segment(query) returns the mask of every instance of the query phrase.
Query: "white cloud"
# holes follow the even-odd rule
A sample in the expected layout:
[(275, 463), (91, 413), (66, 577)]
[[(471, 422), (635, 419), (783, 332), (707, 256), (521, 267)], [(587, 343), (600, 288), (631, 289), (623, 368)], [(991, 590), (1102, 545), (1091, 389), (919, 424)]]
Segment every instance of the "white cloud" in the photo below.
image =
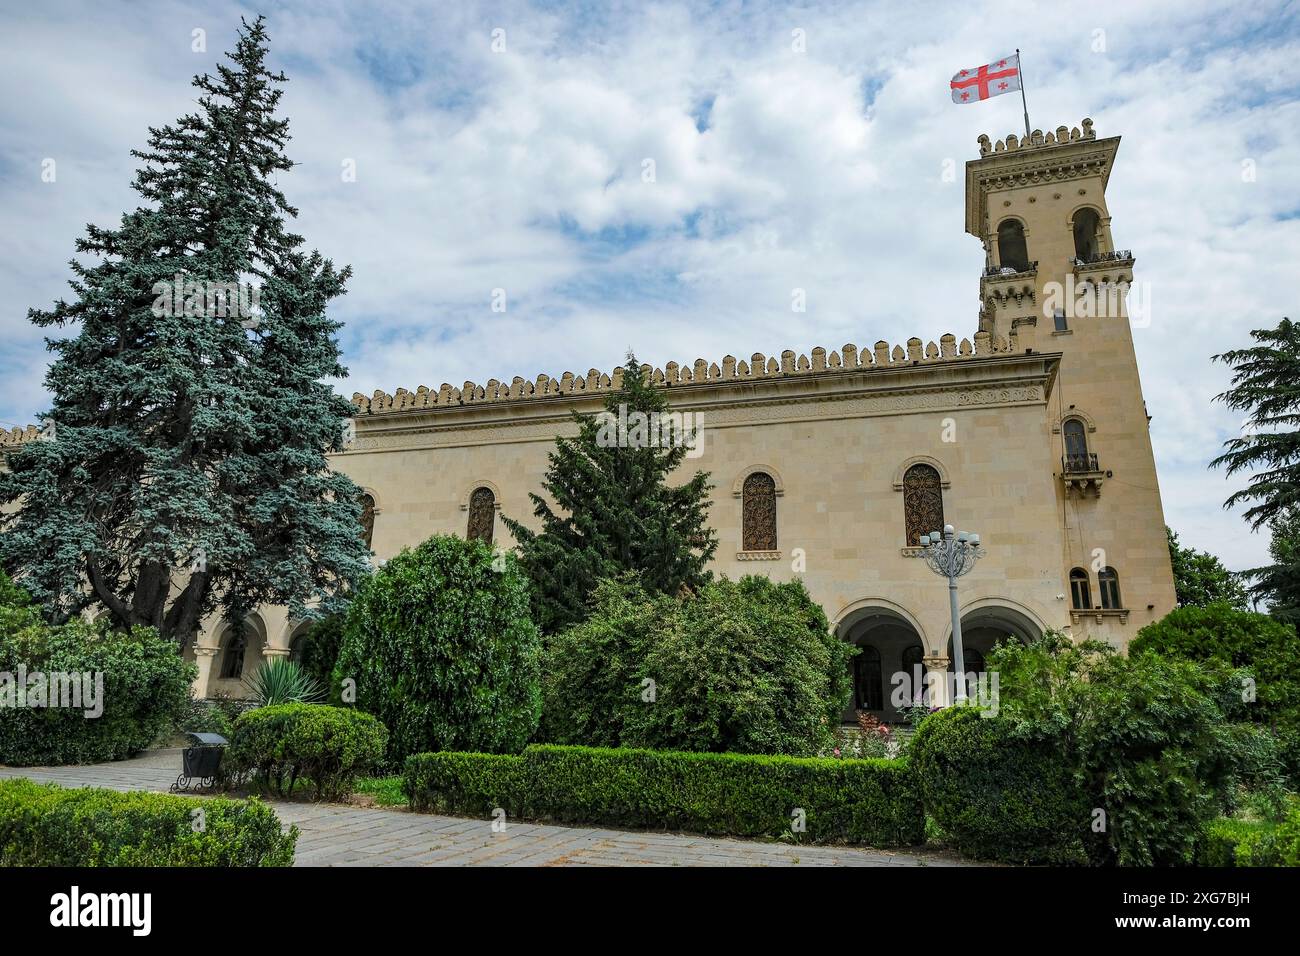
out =
[[(1098, 3), (1087, 6), (828, 4), (793, 11), (749, 4), (530, 8), (525, 5), (279, 4), (270, 19), (273, 59), (291, 75), (282, 106), (292, 122), (294, 173), (281, 178), (309, 244), (356, 271), (336, 314), (345, 320), (346, 393), (613, 366), (629, 346), (654, 363), (734, 355), (973, 332), (982, 250), (963, 230), (961, 169), (982, 131), (996, 137), (1021, 127), (1018, 97), (959, 109), (948, 102), (948, 76), (1021, 46), (1032, 120), (1045, 129), (1093, 116), (1100, 134), (1125, 136), (1109, 192), (1115, 240), (1138, 256), (1137, 278), (1153, 290), (1153, 325), (1135, 334), (1168, 517), (1187, 543), (1216, 551), (1238, 568), (1261, 562), (1266, 542), (1218, 506), (1233, 486), (1205, 466), (1241, 418), (1209, 403), (1227, 380), (1208, 355), (1245, 342), (1248, 328), (1273, 324), (1294, 305), (1287, 294), (1300, 244), (1294, 183), (1300, 178), (1296, 11), (1280, 4)], [(46, 403), (39, 386), (46, 355), (24, 313), (65, 293), (66, 261), (85, 221), (108, 225), (133, 204), (129, 148), (191, 106), (190, 74), (209, 68), (231, 40), (240, 7), (211, 3), (119, 9), (85, 1), (52, 11), (13, 7), (0, 16), (0, 85), (19, 92), (0, 101), (0, 339), (10, 360), (0, 386), (0, 420), (26, 422)], [(58, 158), (58, 184), (39, 183), (39, 160)], [(193, 27), (208, 29), (208, 53), (189, 52)], [(492, 289), (507, 290), (509, 312), (490, 312)], [(790, 313), (792, 289), (806, 290), (808, 313)], [(506, 53), (492, 53), (490, 31), (505, 29)], [(794, 28), (805, 31), (807, 53), (790, 48)], [(357, 182), (341, 179), (345, 159), (356, 161)], [(643, 181), (644, 160), (654, 159), (655, 182)]]

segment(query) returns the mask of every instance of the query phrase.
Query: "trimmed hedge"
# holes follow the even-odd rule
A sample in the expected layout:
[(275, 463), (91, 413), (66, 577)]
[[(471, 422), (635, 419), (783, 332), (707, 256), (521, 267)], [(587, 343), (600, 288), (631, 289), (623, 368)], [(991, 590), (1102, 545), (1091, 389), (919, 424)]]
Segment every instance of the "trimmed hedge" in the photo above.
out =
[(1198, 846), (1197, 863), (1202, 866), (1221, 867), (1300, 867), (1300, 802), (1293, 802), (1285, 820), (1279, 824), (1267, 821), (1248, 821), (1230, 818), (1220, 818), (1210, 823)]
[(0, 866), (88, 867), (121, 866), (251, 867), (292, 865), (298, 830), (293, 826), (284, 834), (272, 809), (257, 800), (199, 799), (144, 792), (123, 793), (101, 789), (64, 789), (53, 784), (43, 785), (22, 778), (0, 781)]
[(515, 818), (636, 828), (669, 829), (720, 835), (781, 837), (791, 831), (796, 809), (804, 810), (805, 838), (814, 842), (849, 842), (878, 846), (915, 845), (924, 842), (924, 812), (912, 773), (905, 760), (852, 760), (533, 745), (517, 756), (438, 752), (413, 755), (406, 762), (402, 786), (414, 810), (486, 816), (499, 807)]
[(357, 776), (379, 765), (382, 761), (388, 734), (383, 724), (373, 716), (351, 709), (312, 704), (295, 703), (264, 707), (246, 712), (236, 720), (227, 757), (236, 771), (253, 771), (278, 793), (291, 794), (296, 779), (301, 778), (312, 782), (318, 799), (339, 800), (350, 793)]
[(910, 752), (927, 811), (959, 851), (974, 858), (1016, 863), (1086, 864), (1085, 842), (1092, 819), (1086, 797), (1074, 780), (1061, 742), (1053, 739), (1029, 740), (1015, 738), (1006, 719), (982, 716), (974, 707), (952, 707), (926, 717), (913, 739)]

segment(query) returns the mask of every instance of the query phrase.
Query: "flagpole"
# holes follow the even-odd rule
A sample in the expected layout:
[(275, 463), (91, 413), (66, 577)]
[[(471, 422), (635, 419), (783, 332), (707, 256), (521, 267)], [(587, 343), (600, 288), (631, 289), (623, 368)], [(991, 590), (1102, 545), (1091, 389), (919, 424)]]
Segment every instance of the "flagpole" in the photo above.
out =
[(1029, 140), (1032, 136), (1027, 109), (1027, 102), (1025, 98), (1025, 86), (1023, 66), (1023, 60), (1021, 56), (1019, 48), (1016, 49), (1022, 96), (1022, 105), (1024, 109), (1024, 116), (1026, 140)]

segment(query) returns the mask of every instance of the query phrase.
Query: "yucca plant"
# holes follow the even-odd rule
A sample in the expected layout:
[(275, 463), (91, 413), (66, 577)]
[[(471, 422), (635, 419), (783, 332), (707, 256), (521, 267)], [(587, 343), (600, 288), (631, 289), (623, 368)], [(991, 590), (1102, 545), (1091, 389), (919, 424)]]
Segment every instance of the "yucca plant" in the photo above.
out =
[(282, 658), (269, 661), (245, 681), (253, 700), (260, 706), (268, 706), (291, 703), (322, 703), (326, 698), (326, 690), (322, 683), (307, 673), (295, 662)]

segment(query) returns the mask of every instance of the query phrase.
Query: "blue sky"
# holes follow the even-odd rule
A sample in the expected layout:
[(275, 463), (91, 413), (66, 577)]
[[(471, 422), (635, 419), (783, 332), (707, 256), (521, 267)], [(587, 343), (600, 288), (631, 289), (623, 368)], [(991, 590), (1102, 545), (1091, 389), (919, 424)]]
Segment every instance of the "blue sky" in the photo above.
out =
[[(629, 346), (653, 364), (870, 343), (974, 331), (982, 250), (963, 230), (961, 164), (976, 155), (976, 137), (1018, 131), (1021, 105), (1014, 95), (960, 108), (948, 100), (951, 73), (1022, 48), (1031, 120), (1044, 130), (1092, 116), (1099, 134), (1125, 137), (1108, 195), (1116, 244), (1133, 250), (1152, 297), (1152, 325), (1134, 331), (1168, 519), (1188, 543), (1217, 552), (1238, 569), (1263, 562), (1267, 542), (1219, 505), (1235, 485), (1205, 466), (1241, 419), (1210, 403), (1227, 379), (1209, 355), (1245, 343), (1247, 331), (1297, 314), (1294, 284), (1300, 253), (1300, 11), (1294, 3), (1155, 2), (1137, 4), (657, 3), (10, 3), (0, 19), (0, 298), (0, 423), (27, 424), (43, 407), (44, 334), (26, 321), (26, 310), (64, 295), (74, 240), (88, 222), (111, 224), (133, 204), (131, 148), (143, 145), (147, 125), (168, 122), (193, 107), (189, 81), (231, 45), (240, 13), (268, 15), (273, 61), (291, 76), (282, 106), (291, 121), (293, 172), (280, 179), (310, 244), (356, 273), (334, 313), (344, 321), (345, 393), (613, 368)], [(791, 289), (806, 289), (808, 312), (790, 312)], [(57, 181), (41, 182), (43, 159), (57, 160)], [(496, 288), (507, 291), (507, 313), (490, 311)], [(193, 30), (205, 30), (207, 51), (193, 52)], [(356, 182), (341, 181), (344, 161), (356, 162)], [(655, 160), (655, 182), (642, 180), (645, 159)], [(955, 183), (943, 180), (945, 162), (959, 170)]]

